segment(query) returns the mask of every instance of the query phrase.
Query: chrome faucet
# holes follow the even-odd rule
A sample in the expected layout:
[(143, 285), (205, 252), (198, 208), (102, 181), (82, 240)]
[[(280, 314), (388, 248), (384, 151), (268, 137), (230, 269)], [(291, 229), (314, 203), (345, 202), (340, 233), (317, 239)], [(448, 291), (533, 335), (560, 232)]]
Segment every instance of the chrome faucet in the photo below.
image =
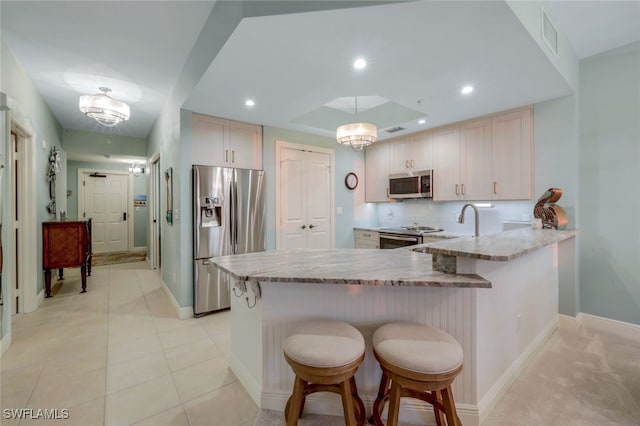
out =
[(471, 207), (474, 211), (475, 217), (475, 237), (479, 237), (479, 216), (478, 211), (476, 206), (472, 204), (465, 204), (462, 209), (461, 213), (458, 217), (458, 223), (463, 224), (464, 222), (464, 214), (467, 207)]

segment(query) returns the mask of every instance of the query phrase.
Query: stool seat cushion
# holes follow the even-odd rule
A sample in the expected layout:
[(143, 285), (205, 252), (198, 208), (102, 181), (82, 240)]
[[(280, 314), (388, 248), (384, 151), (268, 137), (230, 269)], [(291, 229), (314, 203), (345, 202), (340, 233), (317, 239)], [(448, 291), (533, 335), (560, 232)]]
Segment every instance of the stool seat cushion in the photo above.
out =
[(343, 366), (357, 360), (364, 352), (365, 346), (363, 337), (359, 331), (352, 326), (342, 321), (320, 319), (318, 320), (307, 320), (297, 324), (284, 342), (284, 351), (288, 357), (301, 364), (312, 367), (326, 368)]
[(452, 336), (437, 328), (409, 322), (396, 322), (381, 326), (373, 334), (373, 345), (375, 352), (389, 363), (403, 369), (425, 374), (441, 374), (450, 372), (461, 366), (463, 362), (463, 352), (461, 346)]

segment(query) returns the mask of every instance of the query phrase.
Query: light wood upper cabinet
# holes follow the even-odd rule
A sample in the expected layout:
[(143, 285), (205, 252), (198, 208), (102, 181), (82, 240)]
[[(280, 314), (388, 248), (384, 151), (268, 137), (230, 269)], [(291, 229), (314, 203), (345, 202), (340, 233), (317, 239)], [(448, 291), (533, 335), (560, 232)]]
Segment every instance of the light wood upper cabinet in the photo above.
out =
[(192, 120), (192, 132), (193, 142), (192, 146), (193, 164), (255, 169), (262, 169), (262, 130), (261, 126), (213, 117), (194, 113)]
[(431, 132), (427, 131), (424, 131), (411, 135), (412, 169), (415, 171), (432, 170), (434, 162), (433, 159), (434, 154), (433, 143), (433, 136)]
[(431, 133), (427, 131), (414, 134), (408, 135), (393, 139), (387, 142), (390, 146), (391, 153), (390, 154), (391, 163), (390, 168), (390, 173), (402, 173), (426, 170), (432, 170), (432, 159), (433, 153)]
[(460, 196), (460, 158), (461, 154), (460, 145), (460, 132), (458, 126), (450, 126), (438, 129), (433, 132), (434, 156), (433, 179), (434, 201), (449, 201), (458, 200)]
[(459, 193), (462, 200), (477, 200), (490, 199), (492, 194), (491, 179), (491, 168), (492, 146), (490, 136), (490, 122), (484, 118), (479, 120), (469, 121), (465, 122), (460, 125), (460, 189)]
[(375, 143), (367, 147), (365, 153), (365, 202), (386, 202), (390, 201), (389, 196), (388, 177), (390, 173), (390, 143)]
[(234, 121), (229, 121), (229, 142), (226, 148), (226, 153), (228, 160), (227, 165), (238, 168), (255, 169), (262, 169), (262, 126)]
[(503, 200), (532, 199), (532, 143), (533, 139), (532, 130), (533, 114), (532, 107), (527, 107), (507, 113), (495, 116), (491, 119), (492, 139), (492, 199)]
[(366, 151), (366, 202), (388, 202), (388, 174), (433, 169), (434, 201), (485, 200), (515, 200), (532, 199), (532, 180), (533, 110), (531, 106), (520, 108), (409, 135), (371, 145)]

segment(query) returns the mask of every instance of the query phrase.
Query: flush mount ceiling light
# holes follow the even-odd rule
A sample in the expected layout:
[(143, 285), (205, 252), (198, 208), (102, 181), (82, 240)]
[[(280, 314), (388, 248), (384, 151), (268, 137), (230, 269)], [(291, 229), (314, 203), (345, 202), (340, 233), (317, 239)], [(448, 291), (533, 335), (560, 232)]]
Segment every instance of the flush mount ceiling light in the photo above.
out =
[(254, 101), (250, 99), (249, 99), (245, 101), (245, 105), (249, 107), (251, 107), (255, 106), (255, 101)]
[(80, 96), (79, 103), (79, 108), (82, 113), (94, 119), (99, 123), (107, 127), (111, 127), (129, 119), (130, 115), (130, 109), (129, 105), (121, 101), (109, 97), (108, 94), (112, 90), (106, 87), (100, 87), (99, 89), (103, 94), (87, 95)]
[(426, 122), (426, 120), (424, 119), (420, 119), (418, 122), (418, 124), (425, 124)]
[(129, 173), (131, 173), (135, 176), (139, 176), (140, 174), (144, 173), (144, 169), (140, 163), (138, 162), (133, 162), (129, 168), (128, 169)]
[(357, 95), (355, 98), (355, 114), (356, 122), (340, 126), (337, 128), (336, 135), (337, 142), (344, 145), (349, 145), (353, 151), (361, 151), (365, 147), (374, 143), (377, 139), (377, 129), (374, 124), (357, 122), (358, 115), (357, 104)]
[(470, 94), (475, 89), (472, 86), (468, 85), (466, 86), (465, 86), (461, 89), (461, 93), (464, 94)]
[(357, 69), (362, 69), (366, 67), (367, 66), (367, 62), (362, 58), (358, 58), (353, 64), (354, 68)]

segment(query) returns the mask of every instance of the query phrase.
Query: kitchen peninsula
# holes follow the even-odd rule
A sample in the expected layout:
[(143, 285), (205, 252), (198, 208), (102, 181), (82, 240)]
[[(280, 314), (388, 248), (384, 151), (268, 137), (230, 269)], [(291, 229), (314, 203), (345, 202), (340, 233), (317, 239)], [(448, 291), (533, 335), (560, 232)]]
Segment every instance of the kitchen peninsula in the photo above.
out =
[[(356, 376), (359, 392), (369, 412), (376, 395), (380, 372), (371, 351), (371, 337), (375, 329), (386, 322), (404, 320), (427, 324), (441, 328), (456, 338), (464, 349), (464, 369), (453, 385), (459, 416), (465, 425), (477, 425), (495, 401), (508, 387), (525, 361), (556, 330), (558, 307), (558, 244), (574, 244), (575, 231), (518, 229), (493, 235), (461, 238), (395, 250), (360, 250), (354, 249), (274, 251), (213, 258), (211, 268), (219, 268), (231, 274), (235, 280), (231, 314), (231, 368), (259, 407), (282, 411), (291, 391), (293, 376), (282, 355), (282, 342), (295, 322), (305, 318), (322, 317), (344, 320), (360, 330), (368, 343), (365, 359)], [(305, 412), (340, 414), (342, 410), (339, 399), (332, 395), (316, 394), (305, 405)], [(401, 421), (424, 423), (431, 414), (424, 404), (411, 399), (402, 402)], [(435, 270), (429, 251), (455, 265), (455, 274)]]

